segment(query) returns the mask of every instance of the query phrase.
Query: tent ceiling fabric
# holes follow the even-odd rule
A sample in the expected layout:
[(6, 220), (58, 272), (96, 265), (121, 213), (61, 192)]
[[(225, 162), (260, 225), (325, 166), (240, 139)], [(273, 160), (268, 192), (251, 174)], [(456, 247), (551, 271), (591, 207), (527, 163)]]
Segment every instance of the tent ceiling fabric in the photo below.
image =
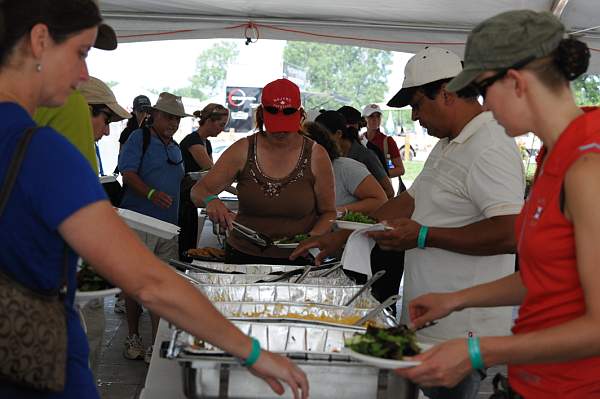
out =
[[(435, 45), (447, 48), (462, 55), (467, 35), (470, 29), (486, 18), (505, 11), (525, 8), (550, 11), (558, 2), (551, 0), (382, 0), (346, 0), (326, 3), (321, 0), (286, 1), (282, 0), (238, 0), (217, 2), (201, 0), (101, 0), (101, 10), (107, 22), (116, 29), (120, 43), (129, 42), (176, 39), (237, 38), (244, 41), (246, 37), (265, 39), (298, 40), (352, 45), (415, 53), (427, 45)], [(568, 0), (560, 17), (570, 33), (595, 27), (600, 24), (600, 8), (595, 0)], [(581, 37), (592, 49), (592, 64), (589, 72), (600, 73), (600, 29), (581, 32)]]

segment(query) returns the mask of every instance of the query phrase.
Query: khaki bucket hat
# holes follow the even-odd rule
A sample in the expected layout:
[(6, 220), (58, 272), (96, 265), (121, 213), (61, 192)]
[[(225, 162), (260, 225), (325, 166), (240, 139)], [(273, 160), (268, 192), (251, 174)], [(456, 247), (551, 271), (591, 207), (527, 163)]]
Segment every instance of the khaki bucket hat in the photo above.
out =
[(155, 104), (151, 109), (155, 109), (166, 113), (180, 117), (188, 117), (193, 116), (186, 113), (180, 96), (177, 96), (167, 92), (162, 92), (159, 97)]
[(467, 86), (478, 76), (485, 71), (507, 69), (548, 55), (558, 47), (561, 41), (565, 36), (565, 27), (554, 15), (548, 12), (537, 12), (530, 10), (515, 10), (499, 14), (482, 22), (471, 31), (466, 44), (463, 70), (447, 86), (448, 91), (457, 91)]

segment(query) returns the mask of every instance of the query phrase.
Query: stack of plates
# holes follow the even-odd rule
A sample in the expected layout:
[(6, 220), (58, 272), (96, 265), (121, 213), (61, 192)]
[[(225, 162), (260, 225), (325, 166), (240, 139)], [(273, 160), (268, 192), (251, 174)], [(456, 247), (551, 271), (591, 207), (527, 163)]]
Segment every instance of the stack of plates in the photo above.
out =
[(179, 226), (174, 225), (152, 217), (135, 212), (130, 210), (118, 208), (117, 212), (130, 227), (136, 230), (141, 231), (166, 239), (171, 239), (179, 234)]

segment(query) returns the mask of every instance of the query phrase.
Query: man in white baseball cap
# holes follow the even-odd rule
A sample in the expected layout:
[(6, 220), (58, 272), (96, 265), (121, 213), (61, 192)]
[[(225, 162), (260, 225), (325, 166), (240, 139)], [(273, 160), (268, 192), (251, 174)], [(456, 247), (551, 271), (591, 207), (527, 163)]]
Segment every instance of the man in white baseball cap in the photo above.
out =
[[(447, 292), (498, 279), (514, 272), (515, 260), (515, 241), (513, 229), (516, 216), (523, 206), (524, 186), (523, 168), (519, 151), (514, 141), (505, 134), (504, 130), (480, 104), (475, 91), (468, 89), (454, 94), (446, 90), (447, 83), (462, 70), (460, 58), (450, 51), (429, 46), (411, 58), (405, 67), (405, 79), (401, 89), (387, 105), (397, 107), (411, 105), (412, 118), (428, 129), (428, 133), (440, 139), (428, 158), (422, 171), (410, 188), (385, 204), (371, 215), (378, 220), (385, 221), (394, 229), (367, 233), (384, 250), (405, 251), (401, 322), (410, 325), (408, 308), (411, 300), (428, 292)], [(465, 338), (469, 335), (506, 335), (510, 333), (512, 308), (481, 308), (461, 311), (439, 320), (437, 324), (416, 332), (420, 341), (438, 343), (455, 338)], [(422, 389), (431, 399), (473, 399), (477, 397), (481, 378), (478, 372), (474, 371), (454, 388), (439, 387)], [(324, 249), (318, 259), (332, 252), (350, 234), (337, 232), (321, 237), (316, 244), (300, 246), (294, 255), (314, 245)]]
[[(485, 112), (478, 101), (476, 92), (470, 88), (457, 93), (446, 91), (446, 84), (463, 70), (461, 59), (450, 50), (429, 46), (411, 58), (405, 68), (405, 78), (401, 89), (387, 104), (394, 107), (412, 106), (412, 120), (417, 120), (430, 134), (440, 139), (428, 158), (422, 171), (409, 190), (393, 200), (397, 205), (384, 214), (377, 214), (378, 219), (396, 219), (393, 232), (372, 235), (381, 247), (406, 250), (402, 318), (403, 323), (409, 324), (408, 307), (412, 299), (429, 292), (446, 292), (458, 287), (467, 288), (473, 282), (492, 281), (514, 272), (515, 256), (514, 222), (523, 204), (524, 188), (523, 169), (519, 151), (513, 139), (509, 138), (490, 112)], [(422, 338), (434, 342), (466, 337), (470, 333), (477, 335), (507, 335), (511, 326), (511, 309), (507, 308), (466, 310), (440, 320), (437, 325), (423, 330)], [(423, 391), (432, 399), (468, 399), (477, 397), (480, 377), (475, 371), (454, 388), (430, 388)]]

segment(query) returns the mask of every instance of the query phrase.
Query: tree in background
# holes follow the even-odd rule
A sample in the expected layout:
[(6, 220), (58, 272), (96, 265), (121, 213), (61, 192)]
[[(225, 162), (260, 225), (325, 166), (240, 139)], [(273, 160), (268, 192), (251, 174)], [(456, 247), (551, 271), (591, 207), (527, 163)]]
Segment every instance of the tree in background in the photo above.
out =
[(333, 109), (343, 105), (351, 105), (359, 109), (370, 102), (383, 102), (387, 87), (387, 80), (392, 62), (392, 54), (388, 51), (348, 46), (303, 42), (288, 41), (284, 49), (284, 62), (305, 71), (307, 75), (304, 103), (305, 109), (317, 109), (324, 108)]
[(581, 76), (572, 82), (572, 88), (575, 94), (576, 101), (578, 105), (600, 105), (600, 75), (586, 75)]
[(239, 53), (238, 43), (231, 41), (223, 41), (214, 44), (209, 48), (204, 50), (196, 59), (196, 68), (193, 76), (189, 79), (190, 85), (184, 88), (172, 89), (166, 88), (161, 91), (167, 91), (180, 96), (196, 98), (200, 100), (204, 100), (212, 97), (218, 94), (226, 78), (228, 66), (235, 61)]

